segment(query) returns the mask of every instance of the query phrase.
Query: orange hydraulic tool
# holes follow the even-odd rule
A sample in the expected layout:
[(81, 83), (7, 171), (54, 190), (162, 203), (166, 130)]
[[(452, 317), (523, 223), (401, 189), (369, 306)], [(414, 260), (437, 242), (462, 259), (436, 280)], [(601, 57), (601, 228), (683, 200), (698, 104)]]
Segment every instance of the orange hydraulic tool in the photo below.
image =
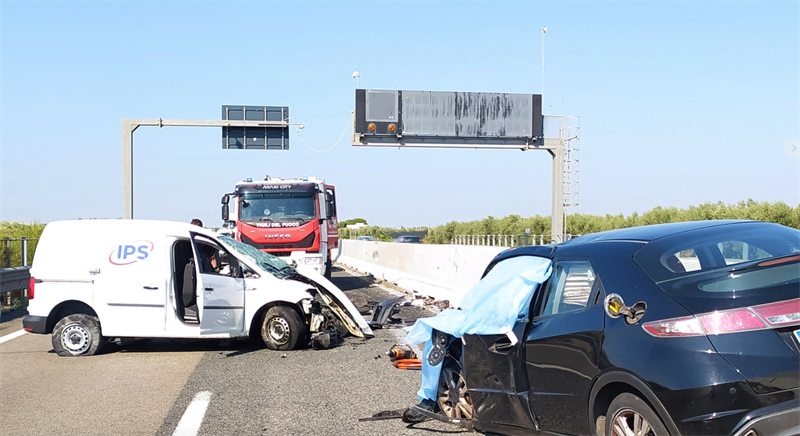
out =
[(417, 357), (412, 349), (408, 345), (404, 344), (396, 344), (388, 351), (386, 353), (392, 361), (400, 359), (411, 359)]
[(407, 359), (399, 359), (395, 360), (393, 364), (396, 368), (400, 369), (411, 370), (421, 370), (422, 364), (421, 359), (417, 358), (409, 358)]

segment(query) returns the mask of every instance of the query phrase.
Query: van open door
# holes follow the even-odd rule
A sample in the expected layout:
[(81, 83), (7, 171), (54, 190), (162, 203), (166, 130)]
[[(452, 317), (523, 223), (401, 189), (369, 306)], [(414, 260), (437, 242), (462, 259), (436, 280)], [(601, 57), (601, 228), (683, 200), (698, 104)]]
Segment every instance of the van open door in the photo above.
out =
[(191, 232), (195, 269), (197, 280), (196, 290), (198, 311), (198, 317), (200, 322), (201, 334), (221, 334), (228, 333), (233, 337), (242, 336), (244, 331), (244, 280), (236, 258), (214, 240), (199, 234)]

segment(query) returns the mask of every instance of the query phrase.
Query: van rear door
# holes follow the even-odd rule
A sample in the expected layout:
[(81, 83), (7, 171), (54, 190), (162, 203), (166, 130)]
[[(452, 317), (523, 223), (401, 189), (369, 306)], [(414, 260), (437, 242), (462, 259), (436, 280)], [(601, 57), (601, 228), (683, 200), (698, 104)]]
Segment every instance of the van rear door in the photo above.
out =
[(197, 281), (197, 293), (198, 315), (200, 319), (201, 334), (213, 334), (228, 333), (232, 336), (242, 336), (244, 332), (244, 280), (233, 262), (226, 270), (221, 268), (221, 258), (236, 259), (219, 244), (211, 238), (191, 232), (194, 255)]

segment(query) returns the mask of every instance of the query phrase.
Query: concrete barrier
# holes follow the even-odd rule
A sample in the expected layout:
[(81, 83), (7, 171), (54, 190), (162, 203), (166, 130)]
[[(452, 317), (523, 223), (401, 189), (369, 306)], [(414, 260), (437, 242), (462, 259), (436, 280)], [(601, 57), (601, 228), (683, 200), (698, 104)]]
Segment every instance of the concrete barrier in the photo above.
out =
[(342, 248), (338, 262), (392, 283), (411, 291), (440, 300), (449, 300), (451, 307), (457, 307), (461, 298), (471, 287), (477, 283), (486, 267), (493, 257), (507, 248), (501, 247), (393, 243), (352, 240), (339, 240)]

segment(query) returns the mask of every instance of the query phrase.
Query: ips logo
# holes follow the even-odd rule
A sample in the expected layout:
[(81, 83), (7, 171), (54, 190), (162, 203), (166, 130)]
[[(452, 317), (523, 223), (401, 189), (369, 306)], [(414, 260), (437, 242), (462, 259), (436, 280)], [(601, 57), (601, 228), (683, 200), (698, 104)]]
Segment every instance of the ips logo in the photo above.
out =
[(110, 253), (109, 258), (110, 263), (117, 265), (129, 265), (142, 260), (146, 260), (151, 252), (153, 251), (154, 246), (152, 242), (143, 240), (141, 241), (134, 241), (130, 243), (119, 245), (115, 250)]

